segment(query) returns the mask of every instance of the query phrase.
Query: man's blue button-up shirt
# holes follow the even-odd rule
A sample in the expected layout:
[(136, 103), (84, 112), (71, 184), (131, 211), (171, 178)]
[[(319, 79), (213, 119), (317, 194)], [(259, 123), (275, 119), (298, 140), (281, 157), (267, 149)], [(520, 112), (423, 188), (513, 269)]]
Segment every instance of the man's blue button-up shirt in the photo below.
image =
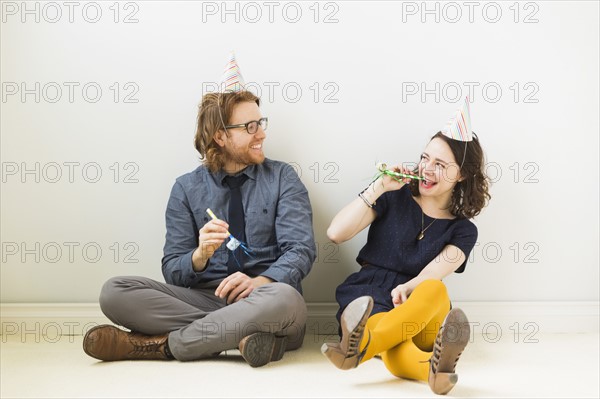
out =
[[(249, 177), (241, 188), (242, 199), (246, 224), (246, 241), (253, 254), (246, 258), (243, 272), (251, 277), (262, 275), (275, 281), (289, 284), (302, 293), (301, 281), (309, 272), (315, 259), (316, 252), (312, 222), (312, 212), (306, 188), (291, 165), (282, 162), (266, 159), (261, 165), (251, 165), (242, 171)], [(167, 283), (190, 288), (199, 283), (225, 278), (227, 273), (228, 250), (224, 244), (215, 252), (202, 272), (194, 272), (192, 265), (192, 254), (199, 245), (199, 230), (211, 219), (206, 211), (209, 207), (219, 219), (228, 220), (230, 189), (222, 182), (227, 173), (220, 171), (212, 173), (203, 164), (192, 172), (177, 178), (171, 192), (166, 211), (166, 240), (162, 262), (162, 272)]]

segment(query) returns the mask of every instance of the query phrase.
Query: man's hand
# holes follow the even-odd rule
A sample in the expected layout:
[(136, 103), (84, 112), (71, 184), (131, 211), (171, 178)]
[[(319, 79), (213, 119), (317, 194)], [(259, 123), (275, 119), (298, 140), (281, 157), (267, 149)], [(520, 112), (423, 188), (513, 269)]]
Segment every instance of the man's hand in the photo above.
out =
[(227, 303), (230, 304), (238, 301), (249, 296), (254, 289), (262, 285), (272, 282), (272, 280), (266, 277), (262, 276), (251, 278), (245, 274), (240, 272), (235, 273), (230, 275), (223, 280), (216, 289), (215, 295), (221, 298), (227, 298)]
[(199, 231), (199, 243), (198, 247), (194, 252), (192, 256), (193, 269), (198, 272), (204, 270), (208, 260), (229, 236), (227, 233), (229, 226), (226, 222), (218, 219), (214, 219), (206, 223)]

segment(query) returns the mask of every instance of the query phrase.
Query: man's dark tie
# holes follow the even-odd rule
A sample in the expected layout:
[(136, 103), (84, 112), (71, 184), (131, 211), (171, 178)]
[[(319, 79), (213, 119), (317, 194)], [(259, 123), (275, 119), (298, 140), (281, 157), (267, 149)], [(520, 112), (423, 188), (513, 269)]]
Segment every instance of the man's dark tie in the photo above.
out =
[[(229, 212), (228, 216), (229, 232), (237, 239), (243, 242), (246, 242), (245, 231), (245, 219), (240, 188), (248, 178), (248, 176), (242, 173), (241, 175), (235, 176), (226, 176), (224, 180), (230, 190), (231, 195), (229, 205)], [(227, 264), (228, 270), (228, 275), (235, 273), (237, 271), (242, 271), (243, 269), (245, 255), (242, 248), (238, 247), (235, 251), (230, 251)], [(237, 263), (235, 258), (237, 258)]]

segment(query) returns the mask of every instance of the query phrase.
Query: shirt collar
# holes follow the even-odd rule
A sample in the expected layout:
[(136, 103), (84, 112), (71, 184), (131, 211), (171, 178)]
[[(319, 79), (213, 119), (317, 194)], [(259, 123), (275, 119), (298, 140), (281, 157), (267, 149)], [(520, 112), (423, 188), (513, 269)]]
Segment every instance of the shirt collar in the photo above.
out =
[[(236, 175), (243, 174), (247, 175), (250, 179), (255, 180), (258, 172), (257, 170), (259, 165), (257, 165), (253, 164), (248, 166)], [(229, 175), (222, 169), (221, 169), (214, 173), (215, 179), (215, 180), (219, 182), (223, 185), (225, 185), (224, 180), (224, 178)]]

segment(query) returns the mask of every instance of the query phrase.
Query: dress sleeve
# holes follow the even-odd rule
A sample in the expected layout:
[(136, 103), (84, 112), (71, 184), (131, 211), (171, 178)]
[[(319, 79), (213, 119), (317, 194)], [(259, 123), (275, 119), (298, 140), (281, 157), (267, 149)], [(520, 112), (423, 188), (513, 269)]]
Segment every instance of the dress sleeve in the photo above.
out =
[(469, 258), (470, 253), (475, 245), (478, 235), (478, 231), (476, 226), (469, 220), (462, 220), (457, 227), (452, 236), (449, 244), (457, 247), (462, 250), (466, 257), (465, 262), (454, 272), (458, 273), (462, 273), (464, 271)]
[(382, 194), (375, 202), (373, 206), (373, 210), (377, 213), (377, 217), (375, 218), (381, 218), (386, 212), (388, 207), (389, 199), (388, 201), (389, 192)]
[(389, 203), (396, 204), (407, 204), (408, 199), (411, 195), (408, 185), (406, 185), (395, 191), (388, 191), (383, 194), (378, 198), (373, 206), (373, 210), (377, 213), (377, 218), (381, 218), (388, 210)]

